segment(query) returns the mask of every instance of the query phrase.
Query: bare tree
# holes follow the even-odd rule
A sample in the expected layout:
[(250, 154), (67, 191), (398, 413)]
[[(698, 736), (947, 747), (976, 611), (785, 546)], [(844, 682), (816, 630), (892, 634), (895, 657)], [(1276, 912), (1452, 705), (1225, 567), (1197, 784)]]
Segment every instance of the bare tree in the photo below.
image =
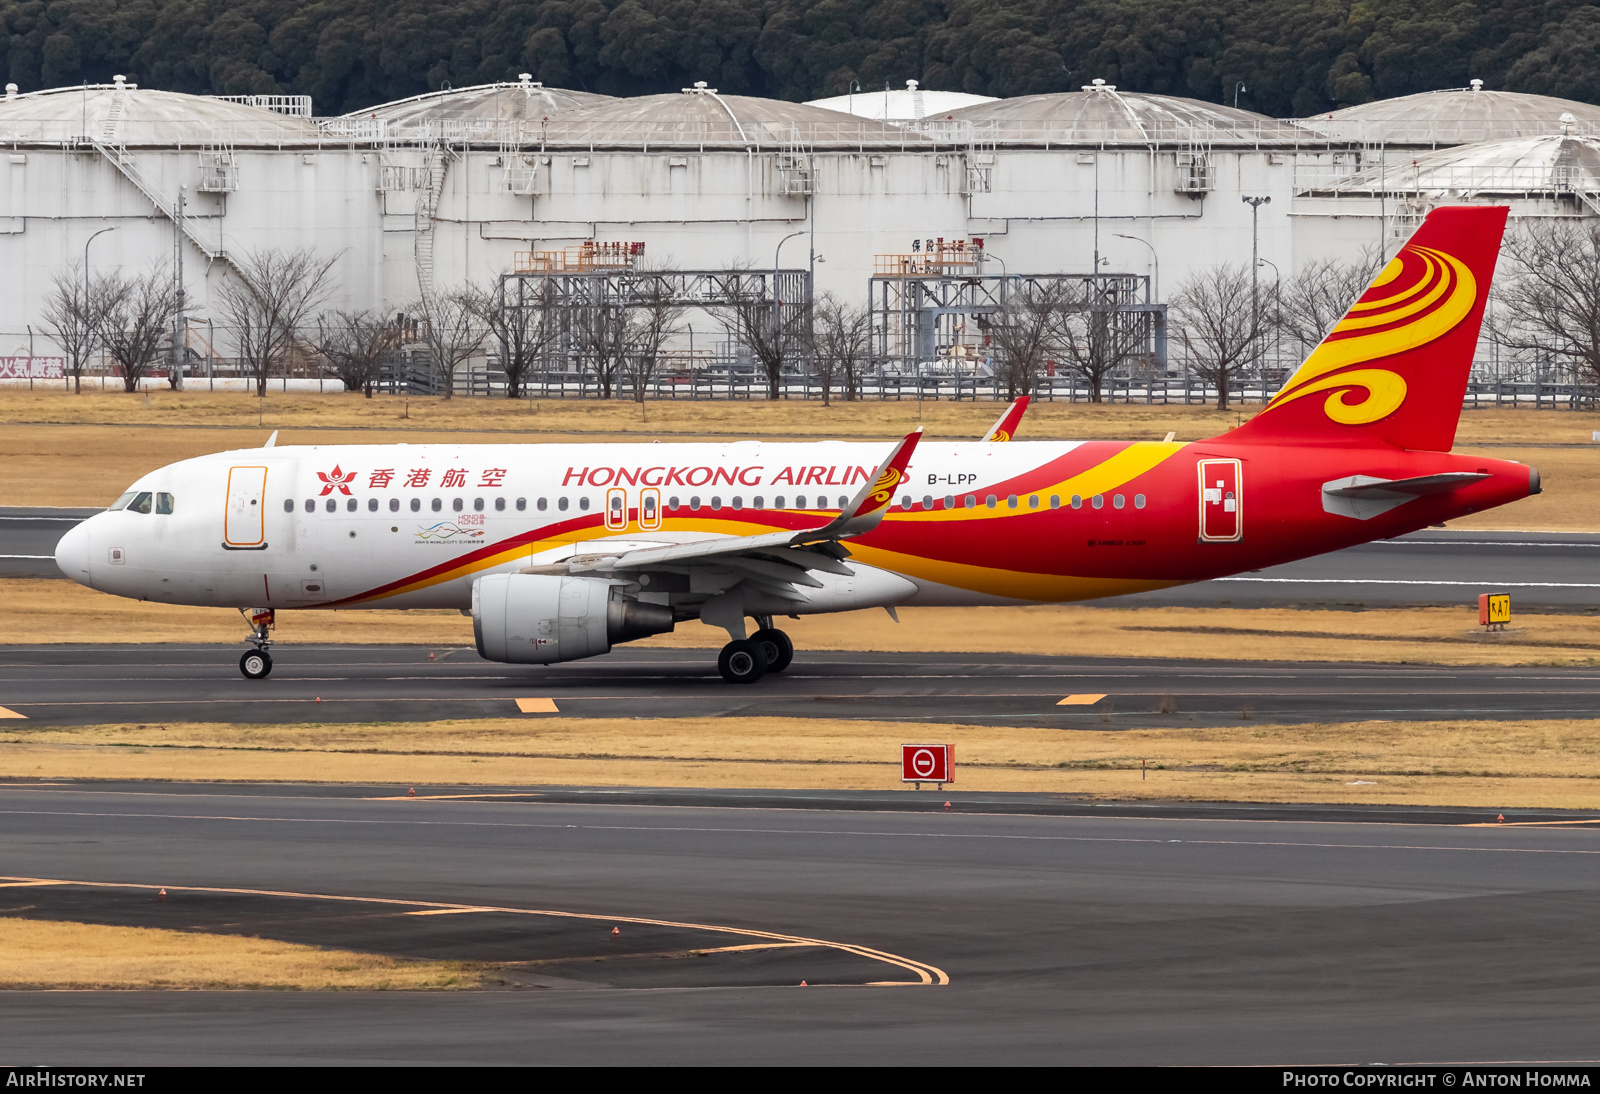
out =
[(822, 381), (825, 406), (830, 404), (831, 389), (837, 381), (841, 384), (844, 400), (850, 401), (858, 396), (861, 374), (870, 358), (871, 336), (871, 313), (865, 306), (853, 305), (825, 292), (816, 302), (813, 331), (812, 373)]
[(1503, 250), (1507, 268), (1494, 289), (1494, 307), (1490, 327), (1493, 338), (1506, 348), (1565, 363), (1576, 378), (1592, 383), (1600, 381), (1600, 222), (1586, 221), (1578, 223), (1525, 224), (1505, 238)]
[(447, 292), (426, 294), (415, 308), (426, 319), (420, 334), (434, 358), (446, 399), (452, 398), (456, 374), (460, 367), (481, 350), (489, 333), (475, 290), (468, 285)]
[(134, 392), (151, 365), (164, 353), (179, 306), (175, 282), (164, 265), (158, 264), (145, 274), (137, 277), (116, 273), (96, 275), (88, 292), (91, 299), (98, 297), (106, 302), (100, 310), (99, 342), (119, 367), (126, 392)]
[(285, 251), (266, 249), (246, 253), (233, 261), (239, 275), (225, 277), (216, 288), (216, 305), (234, 335), (240, 361), (256, 382), (258, 395), (264, 395), (272, 366), (286, 356), (307, 319), (326, 298), (331, 289), (331, 269), (338, 256), (324, 259), (308, 248)]
[(1131, 309), (1135, 301), (1131, 284), (1095, 279), (1067, 283), (1059, 291), (1050, 347), (1068, 369), (1087, 383), (1091, 403), (1101, 403), (1104, 384), (1116, 370), (1126, 365), (1145, 350), (1147, 329), (1145, 317)]
[(43, 326), (66, 356), (68, 375), (72, 379), (74, 393), (81, 393), (82, 374), (100, 343), (104, 314), (108, 301), (104, 292), (104, 280), (98, 283), (102, 291), (96, 292), (96, 284), (88, 281), (80, 265), (75, 264), (66, 270), (55, 274), (44, 302)]
[(1056, 282), (1016, 279), (1011, 282), (1002, 309), (986, 317), (980, 317), (980, 327), (986, 333), (995, 358), (994, 371), (1005, 385), (1008, 399), (1031, 393), (1041, 369), (1050, 355), (1055, 343), (1065, 290)]
[(503, 277), (491, 285), (469, 286), (473, 307), (488, 338), (499, 345), (501, 367), (507, 378), (507, 397), (515, 399), (521, 396), (529, 373), (546, 354), (558, 331), (557, 318), (554, 311), (555, 285), (547, 278), (530, 279), (520, 278), (509, 280)]
[(335, 311), (317, 316), (315, 349), (329, 361), (347, 391), (361, 391), (370, 399), (379, 376), (383, 359), (399, 345), (401, 333), (397, 319), (367, 310), (353, 312)]
[(1322, 341), (1371, 283), (1381, 268), (1378, 253), (1369, 249), (1354, 261), (1331, 259), (1312, 260), (1279, 286), (1275, 318), (1280, 329), (1300, 344), (1304, 356)]
[(769, 275), (743, 267), (730, 271), (727, 299), (706, 308), (722, 326), (732, 341), (746, 352), (762, 367), (768, 386), (768, 399), (780, 399), (782, 376), (806, 357), (810, 341), (809, 308), (784, 303), (767, 290)]
[(622, 376), (633, 340), (632, 318), (627, 301), (618, 293), (613, 291), (607, 279), (596, 279), (596, 296), (576, 310), (572, 318), (573, 336), (582, 361), (592, 368), (601, 387), (602, 398), (611, 399)]
[(630, 345), (626, 357), (626, 368), (636, 402), (644, 402), (646, 388), (657, 372), (665, 344), (678, 333), (683, 315), (687, 308), (678, 300), (668, 269), (640, 271), (633, 283)]
[(1251, 362), (1258, 335), (1257, 312), (1252, 296), (1252, 281), (1247, 265), (1224, 263), (1196, 270), (1185, 279), (1172, 301), (1180, 339), (1191, 367), (1204, 381), (1217, 385), (1217, 409), (1228, 409), (1233, 381)]

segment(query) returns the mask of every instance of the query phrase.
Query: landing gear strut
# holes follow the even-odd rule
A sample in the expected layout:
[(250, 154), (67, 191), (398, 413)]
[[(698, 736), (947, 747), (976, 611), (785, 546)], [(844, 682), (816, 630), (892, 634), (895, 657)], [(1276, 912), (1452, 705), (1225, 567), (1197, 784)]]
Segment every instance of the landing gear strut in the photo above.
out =
[(239, 664), (241, 673), (248, 679), (262, 679), (271, 673), (272, 660), (266, 648), (272, 644), (269, 633), (275, 622), (275, 612), (270, 609), (240, 609), (251, 625), (252, 634), (248, 641), (254, 648), (241, 656)]

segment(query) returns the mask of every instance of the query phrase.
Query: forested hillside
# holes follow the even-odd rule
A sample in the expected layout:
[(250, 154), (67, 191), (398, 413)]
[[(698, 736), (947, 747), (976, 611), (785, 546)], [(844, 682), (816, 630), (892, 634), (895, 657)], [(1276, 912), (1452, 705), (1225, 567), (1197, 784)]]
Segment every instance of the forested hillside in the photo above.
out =
[(928, 87), (1003, 96), (1072, 89), (1097, 76), (1131, 90), (1181, 94), (1289, 117), (1480, 78), (1490, 87), (1600, 101), (1600, 5), (1572, 0), (893, 0), (0, 0), (7, 45), (5, 79), (27, 90), (126, 76), (144, 85), (196, 93), (310, 93), (319, 113), (331, 114), (434, 89), (508, 79), (525, 70), (549, 84), (622, 95), (674, 90), (701, 78), (724, 91), (799, 100), (918, 78)]

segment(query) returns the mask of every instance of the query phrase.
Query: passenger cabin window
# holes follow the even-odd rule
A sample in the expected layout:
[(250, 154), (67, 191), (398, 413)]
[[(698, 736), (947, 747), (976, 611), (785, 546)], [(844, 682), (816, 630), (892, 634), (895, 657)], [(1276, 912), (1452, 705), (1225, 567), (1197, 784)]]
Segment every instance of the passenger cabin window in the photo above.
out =
[(668, 508), (675, 510), (680, 507), (680, 500), (677, 496), (673, 496), (668, 499)]
[(505, 500), (502, 496), (495, 499), (495, 511), (500, 512), (505, 510)]
[(174, 510), (174, 499), (172, 493), (162, 492), (158, 492), (156, 496), (156, 513), (163, 515), (171, 515)]
[(1114, 508), (1120, 510), (1125, 507), (1125, 500), (1124, 496), (1120, 494), (1113, 495), (1113, 504)]
[(806, 497), (803, 495), (797, 496), (796, 500), (795, 507), (802, 510), (806, 508)]
[(375, 497), (369, 498), (368, 505), (368, 512), (377, 512), (379, 508), (379, 500)]
[(411, 511), (418, 512), (421, 510), (421, 499), (415, 497), (411, 499), (410, 506)]
[(400, 508), (400, 499), (396, 498), (389, 498), (389, 510), (392, 512), (398, 512)]
[(1143, 493), (1134, 495), (1134, 507), (1141, 510), (1146, 507), (1146, 497)]
[(352, 497), (348, 499), (347, 498), (346, 507), (347, 512), (355, 513), (358, 509), (358, 502), (356, 498)]
[(311, 513), (315, 512), (316, 504), (315, 499), (307, 498), (304, 503), (304, 511), (307, 513)]
[(934, 500), (932, 496), (925, 496), (922, 501), (923, 510), (932, 510), (934, 506)]
[(578, 503), (580, 511), (587, 511), (590, 507), (590, 499), (586, 496), (578, 498)]
[(558, 499), (557, 506), (558, 510), (564, 512), (568, 510), (568, 500), (565, 496)]
[(774, 508), (781, 510), (785, 508), (785, 500), (783, 496), (778, 496), (774, 498)]
[(325, 507), (326, 511), (330, 513), (337, 511), (337, 500), (332, 497), (326, 498)]
[[(474, 511), (481, 512), (485, 509), (485, 500), (480, 497), (474, 499), (473, 507)], [(500, 506), (503, 507), (503, 500)]]
[(955, 500), (954, 496), (946, 496), (943, 500), (943, 508), (947, 509), (951, 509), (955, 508)]
[(1097, 494), (1092, 497), (1092, 507), (1097, 510), (1103, 508), (1104, 504), (1104, 495)]
[(295, 506), (293, 499), (285, 499), (283, 508), (286, 513), (293, 513)]
[(433, 512), (438, 512), (442, 511), (442, 498), (435, 497), (431, 502), (431, 508)]
[(452, 510), (455, 512), (462, 512), (464, 507), (464, 499), (458, 497), (453, 499), (452, 504)]

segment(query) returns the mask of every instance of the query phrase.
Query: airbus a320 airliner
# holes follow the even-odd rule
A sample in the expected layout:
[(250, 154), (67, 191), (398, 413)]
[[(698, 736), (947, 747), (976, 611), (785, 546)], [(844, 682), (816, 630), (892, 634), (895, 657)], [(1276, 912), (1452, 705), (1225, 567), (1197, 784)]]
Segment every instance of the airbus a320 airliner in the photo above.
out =
[[(875, 607), (1060, 603), (1168, 587), (1248, 571), (1415, 530), (1539, 493), (1538, 472), (1513, 462), (1450, 453), (1507, 212), (1503, 206), (1437, 208), (1265, 408), (1241, 427), (1202, 442), (974, 442), (814, 443), (270, 446), (179, 461), (142, 477), (108, 510), (76, 526), (59, 543), (56, 559), (65, 575), (97, 590), (152, 602), (241, 608), (253, 623), (240, 670), (253, 679), (271, 672), (270, 631), (277, 609), (454, 608), (471, 611), (479, 655), (501, 663), (544, 664), (587, 658), (694, 618), (729, 632), (717, 666), (730, 683), (753, 683), (790, 665), (794, 647), (774, 619)], [(997, 422), (986, 441), (1010, 440), (1021, 408)]]

